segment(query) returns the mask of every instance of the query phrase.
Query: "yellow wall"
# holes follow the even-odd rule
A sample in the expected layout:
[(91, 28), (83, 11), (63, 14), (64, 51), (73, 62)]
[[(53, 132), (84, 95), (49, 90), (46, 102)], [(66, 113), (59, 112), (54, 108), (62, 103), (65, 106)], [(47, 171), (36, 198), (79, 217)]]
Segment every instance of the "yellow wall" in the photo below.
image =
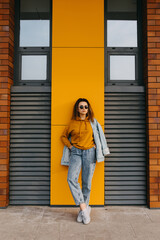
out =
[[(67, 177), (68, 167), (60, 164), (63, 149), (63, 145), (60, 140), (60, 136), (71, 117), (73, 106), (76, 100), (80, 97), (87, 98), (90, 102), (95, 113), (95, 116), (102, 126), (104, 126), (104, 4), (103, 0), (53, 0), (53, 17), (52, 22), (53, 26), (52, 37), (52, 107), (51, 130), (51, 198), (50, 205), (75, 205), (74, 201), (67, 182)], [(96, 164), (96, 167), (92, 182), (92, 187), (90, 201), (91, 205), (104, 205), (104, 162)], [(81, 175), (79, 181), (81, 185)]]

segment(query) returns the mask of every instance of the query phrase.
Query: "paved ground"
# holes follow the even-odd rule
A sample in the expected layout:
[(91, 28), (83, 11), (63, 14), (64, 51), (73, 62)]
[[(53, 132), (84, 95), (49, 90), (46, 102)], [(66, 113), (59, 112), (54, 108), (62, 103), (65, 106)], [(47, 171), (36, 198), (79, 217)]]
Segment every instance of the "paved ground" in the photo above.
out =
[(145, 207), (112, 206), (101, 208), (92, 208), (91, 215), (92, 220), (90, 224), (86, 225), (76, 222), (77, 212), (78, 214), (78, 208), (56, 208), (44, 206), (10, 206), (5, 209), (0, 209), (0, 240), (72, 240), (144, 240), (160, 240), (160, 209), (149, 209)]

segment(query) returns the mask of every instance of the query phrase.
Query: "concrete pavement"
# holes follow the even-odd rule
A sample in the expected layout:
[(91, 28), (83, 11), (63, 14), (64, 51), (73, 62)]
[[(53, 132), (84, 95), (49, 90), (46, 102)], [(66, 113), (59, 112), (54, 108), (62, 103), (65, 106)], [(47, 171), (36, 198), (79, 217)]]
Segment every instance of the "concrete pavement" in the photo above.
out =
[(145, 240), (160, 240), (160, 209), (152, 209), (142, 206), (107, 206), (103, 208), (92, 208), (91, 215), (91, 223), (87, 225), (75, 222), (79, 209), (77, 208), (56, 208), (44, 206), (13, 206), (9, 205), (7, 209), (0, 209), (0, 240), (72, 240)]

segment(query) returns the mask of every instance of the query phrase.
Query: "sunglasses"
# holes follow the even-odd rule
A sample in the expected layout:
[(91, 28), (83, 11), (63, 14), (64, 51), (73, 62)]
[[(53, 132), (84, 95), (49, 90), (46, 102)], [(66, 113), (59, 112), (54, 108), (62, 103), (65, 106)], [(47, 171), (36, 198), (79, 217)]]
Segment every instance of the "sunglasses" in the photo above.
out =
[(81, 109), (85, 109), (83, 108), (88, 109), (88, 106), (86, 104), (85, 106), (81, 105), (78, 107)]

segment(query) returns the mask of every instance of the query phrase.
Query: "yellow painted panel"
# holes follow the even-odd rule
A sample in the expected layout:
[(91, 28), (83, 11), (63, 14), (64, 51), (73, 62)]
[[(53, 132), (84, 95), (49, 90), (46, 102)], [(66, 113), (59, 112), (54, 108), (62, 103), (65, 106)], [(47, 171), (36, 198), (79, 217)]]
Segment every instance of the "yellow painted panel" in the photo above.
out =
[(51, 121), (52, 125), (67, 125), (71, 117), (73, 105), (79, 97), (83, 97), (87, 98), (90, 102), (92, 106), (95, 113), (95, 116), (100, 123), (104, 126), (104, 49), (100, 48), (53, 48), (52, 51), (52, 117)]
[(104, 0), (78, 0), (80, 1), (74, 0), (53, 0), (53, 15), (52, 13), (53, 19), (52, 23), (53, 29), (53, 39), (52, 46), (55, 47), (104, 47)]
[[(67, 180), (68, 167), (66, 166), (62, 166), (60, 163), (62, 155), (63, 147), (63, 145), (60, 139), (60, 137), (64, 129), (64, 126), (52, 126), (51, 137), (51, 190), (51, 199), (50, 204), (53, 205), (75, 205), (74, 201), (69, 188)], [(90, 199), (90, 204), (93, 205), (103, 205), (104, 203), (104, 162), (100, 163), (96, 163), (96, 168), (93, 177), (92, 181), (92, 185)], [(79, 182), (81, 186), (81, 175), (80, 173)]]
[[(73, 205), (74, 201), (67, 182), (68, 167), (60, 165), (61, 157), (62, 157), (63, 145), (60, 140), (60, 137), (64, 128), (68, 123), (71, 117), (73, 106), (76, 100), (80, 97), (88, 98), (93, 108), (96, 117), (100, 124), (104, 126), (104, 43), (104, 0), (83, 0), (79, 1), (71, 0), (53, 0), (53, 11), (52, 52), (52, 88), (51, 131), (51, 205)], [(95, 205), (104, 205), (104, 162), (96, 164), (96, 169), (93, 177), (90, 204)], [(81, 175), (78, 181), (81, 182)]]

